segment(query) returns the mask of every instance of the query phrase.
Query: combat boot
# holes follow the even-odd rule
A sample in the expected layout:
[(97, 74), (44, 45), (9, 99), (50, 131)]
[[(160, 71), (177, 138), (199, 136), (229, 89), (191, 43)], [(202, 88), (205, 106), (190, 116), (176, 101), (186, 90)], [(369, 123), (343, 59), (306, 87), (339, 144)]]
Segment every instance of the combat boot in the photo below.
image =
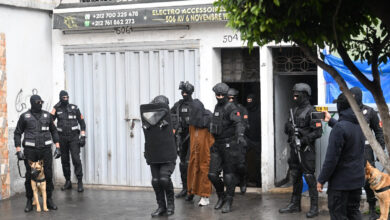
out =
[(167, 210), (166, 211), (166, 207), (161, 207), (159, 206), (157, 210), (154, 211), (151, 215), (152, 217), (156, 217), (161, 216), (165, 214)]
[(374, 200), (373, 202), (369, 202), (369, 220), (372, 220), (379, 219), (379, 215), (376, 212), (376, 203)]
[(72, 184), (70, 180), (66, 180), (66, 181), (63, 187), (61, 187), (62, 192), (63, 191), (68, 189), (72, 189)]
[(308, 218), (312, 218), (316, 216), (318, 216), (319, 212), (318, 207), (318, 197), (310, 197), (310, 203), (311, 201), (310, 208), (309, 212), (306, 213), (306, 217)]
[(217, 209), (221, 209), (224, 203), (225, 197), (225, 196), (224, 192), (217, 192), (218, 198), (218, 200), (215, 206), (214, 205), (214, 209), (219, 210)]
[(171, 187), (168, 187), (170, 188), (166, 190), (167, 207), (167, 209), (166, 214), (169, 216), (174, 214), (175, 207), (174, 202), (174, 195), (173, 186), (171, 182)]
[(53, 198), (47, 198), (47, 208), (51, 210), (57, 210), (58, 208), (54, 203), (52, 199)]
[(190, 202), (193, 201), (194, 195), (195, 194), (187, 194), (185, 200), (186, 201)]
[(183, 186), (183, 188), (180, 192), (175, 195), (176, 198), (182, 198), (186, 196), (187, 195), (187, 191)]
[(165, 214), (167, 210), (166, 208), (165, 195), (164, 191), (158, 183), (158, 179), (153, 179), (152, 181), (152, 185), (154, 189), (158, 206), (157, 210), (156, 210), (150, 215), (153, 217), (161, 216)]
[(279, 213), (290, 213), (299, 212), (301, 211), (300, 198), (301, 197), (296, 196), (292, 196), (291, 202), (287, 205), (287, 207), (279, 209)]
[(32, 199), (27, 199), (27, 201), (26, 206), (24, 210), (25, 212), (29, 212), (33, 210)]
[(79, 192), (83, 192), (84, 191), (83, 184), (82, 180), (79, 180), (78, 183), (77, 191)]
[(308, 218), (312, 218), (319, 215), (318, 206), (318, 192), (316, 186), (317, 182), (315, 176), (312, 174), (304, 174), (304, 176), (308, 185), (309, 189), (310, 203), (310, 209), (308, 213), (306, 213), (306, 217)]
[(227, 213), (231, 212), (232, 207), (233, 197), (231, 196), (226, 196), (225, 202), (222, 209), (222, 213)]

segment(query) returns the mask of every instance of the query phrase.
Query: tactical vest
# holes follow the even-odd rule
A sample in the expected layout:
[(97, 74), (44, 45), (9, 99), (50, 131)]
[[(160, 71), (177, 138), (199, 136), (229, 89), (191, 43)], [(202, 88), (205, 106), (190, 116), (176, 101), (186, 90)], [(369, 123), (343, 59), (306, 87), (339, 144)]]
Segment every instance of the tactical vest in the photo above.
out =
[(180, 125), (183, 129), (187, 129), (189, 126), (190, 116), (191, 110), (189, 104), (185, 102), (183, 102), (179, 109), (179, 121)]
[(49, 128), (51, 121), (49, 113), (43, 110), (41, 116), (38, 120), (31, 112), (32, 111), (28, 111), (28, 112), (24, 114), (24, 120), (26, 124), (24, 132), (23, 146), (26, 147), (35, 147), (39, 148), (46, 147), (51, 147), (52, 143), (53, 143), (51, 135)]
[(310, 111), (313, 107), (311, 105), (307, 105), (303, 110), (298, 116), (296, 115), (297, 109), (296, 107), (294, 110), (294, 121), (298, 129), (299, 128), (303, 128), (310, 127), (310, 120), (308, 121), (306, 120), (306, 116)]
[(57, 129), (60, 135), (74, 135), (79, 134), (79, 127), (77, 119), (77, 106), (70, 104), (69, 103), (66, 107), (60, 106), (56, 108), (56, 114), (55, 112), (58, 121), (57, 124)]
[(229, 138), (234, 136), (235, 134), (235, 127), (233, 123), (234, 122), (230, 120), (230, 115), (233, 110), (232, 108), (232, 104), (227, 103), (222, 107), (216, 107), (212, 118), (211, 117), (210, 129), (210, 133), (213, 134), (215, 139)]

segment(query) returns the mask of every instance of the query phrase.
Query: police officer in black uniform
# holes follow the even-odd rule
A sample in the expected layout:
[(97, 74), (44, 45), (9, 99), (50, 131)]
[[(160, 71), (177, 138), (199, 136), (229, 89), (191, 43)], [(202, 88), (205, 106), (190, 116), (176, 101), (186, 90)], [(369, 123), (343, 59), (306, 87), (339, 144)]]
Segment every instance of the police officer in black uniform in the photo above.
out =
[[(43, 101), (39, 95), (32, 95), (30, 99), (31, 109), (22, 114), (18, 120), (16, 129), (14, 133), (14, 140), (17, 153), (16, 153), (18, 160), (24, 160), (26, 169), (25, 180), (25, 186), (27, 202), (24, 212), (30, 212), (33, 208), (32, 203), (33, 193), (31, 185), (32, 171), (28, 161), (34, 161), (43, 160), (46, 184), (47, 200), (47, 208), (53, 210), (58, 210), (52, 199), (52, 192), (54, 188), (52, 177), (52, 145), (54, 140), (56, 147), (54, 155), (55, 159), (59, 158), (61, 155), (58, 134), (51, 115), (49, 112), (42, 110)], [(24, 148), (24, 154), (21, 150), (21, 144)], [(22, 135), (24, 133), (23, 141), (21, 141)]]
[[(241, 114), (237, 106), (233, 103), (228, 102), (228, 99), (227, 95), (229, 88), (225, 83), (219, 83), (213, 87), (217, 100), (217, 102), (210, 125), (210, 133), (214, 135), (215, 141), (214, 145), (210, 149), (210, 166), (208, 176), (215, 188), (218, 196), (218, 200), (214, 208), (217, 209), (222, 209), (222, 213), (226, 213), (231, 212), (231, 208), (233, 200), (234, 192), (236, 186), (239, 182), (239, 176), (245, 171), (243, 168), (244, 160), (241, 147), (247, 144), (244, 135), (245, 127), (242, 121)], [(221, 180), (220, 175), (221, 171), (223, 171), (223, 181)], [(226, 195), (224, 192), (224, 183), (226, 187)]]
[(261, 131), (260, 124), (260, 109), (259, 100), (256, 95), (252, 94), (248, 94), (246, 101), (246, 106), (248, 113), (248, 123), (249, 125), (245, 132), (247, 142), (247, 146), (246, 148), (249, 152), (249, 149), (253, 149), (255, 153), (255, 169), (256, 173), (255, 177), (256, 185), (257, 187), (261, 187), (261, 142), (260, 136), (261, 138), (260, 129)]
[[(358, 87), (354, 87), (349, 90), (352, 92), (357, 103), (360, 107), (363, 114), (372, 131), (374, 131), (377, 140), (383, 149), (385, 149), (385, 144), (383, 132), (379, 118), (375, 110), (372, 108), (362, 103), (362, 90)], [(366, 181), (364, 188), (366, 193), (367, 201), (369, 205), (369, 215), (370, 215), (369, 219), (372, 220), (379, 218), (378, 214), (376, 212), (376, 200), (374, 192), (372, 190), (368, 181)], [(365, 158), (371, 165), (375, 167), (375, 159), (373, 151), (367, 140), (365, 143)], [(337, 123), (337, 119), (331, 118), (328, 123), (331, 128)]]
[(309, 101), (309, 98), (311, 94), (311, 90), (310, 86), (304, 83), (299, 83), (294, 85), (293, 90), (293, 96), (296, 106), (293, 110), (294, 121), (298, 132), (298, 138), (300, 142), (300, 147), (294, 138), (295, 131), (291, 118), (285, 125), (285, 133), (289, 135), (290, 151), (289, 165), (293, 186), (293, 191), (291, 201), (286, 208), (279, 209), (279, 213), (286, 213), (301, 212), (301, 196), (303, 184), (302, 175), (303, 174), (309, 187), (310, 204), (310, 209), (306, 216), (308, 218), (312, 218), (318, 215), (318, 194), (316, 186), (315, 167), (315, 159), (316, 155), (315, 146), (315, 140), (321, 137), (322, 133), (322, 126), (320, 121), (312, 120), (311, 113), (316, 111)]
[[(63, 187), (61, 187), (61, 191), (62, 190), (72, 189), (71, 178), (70, 180), (71, 175), (70, 164), (69, 152), (70, 152), (72, 159), (76, 176), (78, 180), (78, 192), (82, 192), (84, 191), (82, 179), (83, 175), (82, 170), (82, 165), (80, 157), (80, 147), (84, 146), (86, 137), (85, 133), (86, 125), (83, 117), (78, 107), (73, 104), (69, 104), (69, 97), (66, 91), (62, 90), (59, 95), (60, 100), (54, 107), (51, 113), (54, 120), (58, 119), (57, 124), (57, 129), (59, 134), (60, 140), (60, 144), (62, 151), (61, 161), (62, 165), (63, 173), (66, 181)], [(80, 133), (79, 126), (80, 125), (81, 132)]]
[[(248, 112), (246, 108), (241, 104), (238, 101), (238, 99), (239, 91), (233, 88), (229, 88), (227, 95), (229, 100), (229, 102), (234, 103), (238, 108), (240, 112), (242, 119), (246, 129), (250, 128), (249, 127), (248, 116)], [(245, 170), (240, 177), (240, 181), (239, 186), (240, 184), (240, 190), (242, 194), (246, 192), (247, 185), (246, 184), (247, 180), (246, 179), (247, 169), (246, 160), (245, 162), (246, 152), (246, 147), (248, 146), (243, 146), (241, 147), (244, 160), (244, 164), (240, 165), (245, 167), (240, 168)]]
[(174, 214), (174, 194), (173, 185), (171, 179), (171, 175), (174, 170), (177, 157), (177, 153), (169, 107), (169, 101), (167, 97), (161, 95), (154, 98), (150, 104), (145, 104), (140, 107), (142, 123), (145, 137), (145, 150), (144, 154), (147, 164), (150, 165), (152, 177), (152, 185), (155, 192), (158, 206), (157, 210), (151, 214), (153, 218), (159, 216), (167, 214), (169, 216)]
[(203, 105), (198, 99), (192, 99), (192, 94), (194, 91), (194, 86), (187, 81), (185, 83), (182, 81), (179, 86), (183, 99), (181, 99), (175, 103), (171, 110), (173, 125), (174, 130), (176, 139), (176, 143), (178, 147), (178, 153), (180, 160), (180, 170), (183, 187), (182, 191), (177, 194), (176, 198), (186, 197), (186, 201), (192, 201), (194, 195), (187, 195), (187, 173), (190, 154), (190, 147), (189, 126), (191, 106), (198, 106), (202, 109)]

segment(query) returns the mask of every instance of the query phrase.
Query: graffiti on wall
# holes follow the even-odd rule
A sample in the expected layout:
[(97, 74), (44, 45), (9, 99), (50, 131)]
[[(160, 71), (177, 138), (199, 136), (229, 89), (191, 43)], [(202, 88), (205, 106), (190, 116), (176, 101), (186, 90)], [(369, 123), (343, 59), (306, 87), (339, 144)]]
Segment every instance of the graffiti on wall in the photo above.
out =
[[(21, 88), (16, 96), (15, 103), (15, 109), (18, 114), (20, 114), (27, 110), (30, 105), (30, 97), (33, 95), (38, 95), (38, 89), (34, 88), (35, 89), (32, 89), (31, 93), (26, 93), (22, 90)], [(51, 105), (51, 97), (47, 102), (45, 99), (42, 107), (43, 110), (50, 111)]]

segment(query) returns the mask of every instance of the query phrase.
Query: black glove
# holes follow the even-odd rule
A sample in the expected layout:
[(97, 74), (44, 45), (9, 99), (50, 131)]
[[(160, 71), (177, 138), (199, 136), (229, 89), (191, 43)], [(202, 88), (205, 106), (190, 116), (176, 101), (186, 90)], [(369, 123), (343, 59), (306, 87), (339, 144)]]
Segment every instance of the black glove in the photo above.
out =
[(247, 145), (247, 143), (244, 137), (245, 136), (239, 136), (237, 139), (237, 144), (239, 144), (245, 146)]
[(25, 157), (22, 151), (20, 151), (16, 152), (15, 156), (16, 155), (18, 160), (25, 160)]
[(86, 143), (86, 136), (81, 136), (79, 140), (79, 143), (80, 147), (84, 147)]
[(61, 157), (61, 153), (60, 148), (56, 148), (56, 149), (53, 156), (54, 156), (55, 159), (57, 159)]
[(309, 139), (307, 137), (303, 137), (302, 139), (301, 137), (301, 144), (302, 146), (306, 146), (309, 145)]

